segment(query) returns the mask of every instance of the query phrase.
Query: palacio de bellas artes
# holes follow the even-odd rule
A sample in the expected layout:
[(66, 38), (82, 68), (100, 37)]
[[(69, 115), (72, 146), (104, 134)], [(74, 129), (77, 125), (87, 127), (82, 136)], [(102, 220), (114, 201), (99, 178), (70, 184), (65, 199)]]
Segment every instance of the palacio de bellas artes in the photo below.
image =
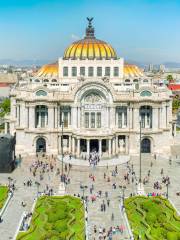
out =
[[(39, 0), (27, 1), (17, 0), (11, 5), (11, 0), (0, 3), (0, 26), (8, 23), (8, 28), (0, 27), (3, 33), (0, 39), (0, 240), (180, 240), (180, 102), (180, 61), (177, 53), (180, 40), (180, 34), (172, 34), (172, 28), (176, 29), (175, 18), (179, 18), (180, 5), (164, 0), (162, 6), (168, 6), (168, 24), (163, 9), (156, 7), (158, 1), (140, 0), (145, 4), (135, 3), (131, 0), (123, 1), (93, 1), (78, 1)], [(132, 13), (136, 13), (135, 18)]]
[[(92, 151), (96, 151), (102, 159), (118, 157), (121, 162), (121, 155), (135, 155), (139, 153), (139, 138), (140, 120), (143, 134), (141, 141), (142, 149), (142, 153), (170, 154), (173, 141), (173, 137), (176, 133), (176, 127), (172, 117), (172, 102), (171, 93), (166, 86), (161, 84), (155, 85), (151, 78), (144, 76), (143, 72), (138, 66), (129, 64), (125, 62), (124, 58), (117, 56), (115, 49), (109, 44), (95, 37), (95, 30), (90, 19), (87, 26), (84, 38), (73, 43), (65, 49), (63, 57), (60, 57), (56, 62), (44, 65), (33, 78), (29, 78), (26, 83), (19, 83), (11, 90), (11, 114), (6, 118), (5, 129), (6, 133), (16, 134), (16, 153), (21, 155), (26, 154), (34, 154), (37, 152), (44, 152), (57, 155), (61, 153), (61, 140), (63, 142), (64, 152), (70, 154), (79, 159), (87, 158)], [(63, 140), (61, 136), (62, 121), (63, 123)]]

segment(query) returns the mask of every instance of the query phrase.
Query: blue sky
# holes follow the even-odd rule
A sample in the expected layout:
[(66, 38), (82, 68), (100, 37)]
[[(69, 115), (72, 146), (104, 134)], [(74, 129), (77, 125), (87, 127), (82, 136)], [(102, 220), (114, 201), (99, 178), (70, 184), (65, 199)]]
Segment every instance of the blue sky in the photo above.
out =
[(116, 50), (119, 56), (126, 59), (135, 60), (143, 62), (151, 62), (158, 63), (168, 61), (175, 61), (180, 62), (180, 0), (99, 0), (68, 0), (0, 0), (0, 59), (6, 59), (8, 58), (17, 60), (28, 59), (44, 59), (50, 61), (56, 60), (58, 57), (62, 56), (65, 49), (72, 41), (83, 37), (87, 23), (86, 16), (94, 17), (93, 24), (95, 28), (97, 38), (109, 42)]

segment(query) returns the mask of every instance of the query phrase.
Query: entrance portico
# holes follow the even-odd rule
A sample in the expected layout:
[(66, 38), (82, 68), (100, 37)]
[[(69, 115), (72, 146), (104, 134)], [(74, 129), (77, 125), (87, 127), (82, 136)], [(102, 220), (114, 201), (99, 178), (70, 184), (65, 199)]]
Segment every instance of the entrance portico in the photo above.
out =
[(109, 158), (114, 157), (119, 155), (128, 154), (128, 146), (129, 142), (128, 140), (128, 136), (122, 135), (118, 135), (120, 136), (116, 136), (107, 138), (101, 137), (103, 138), (93, 138), (87, 137), (89, 138), (72, 137), (72, 146), (71, 148), (72, 150), (71, 154), (76, 157), (79, 158), (84, 158), (88, 159), (89, 156), (91, 152), (96, 151), (99, 155), (100, 158)]

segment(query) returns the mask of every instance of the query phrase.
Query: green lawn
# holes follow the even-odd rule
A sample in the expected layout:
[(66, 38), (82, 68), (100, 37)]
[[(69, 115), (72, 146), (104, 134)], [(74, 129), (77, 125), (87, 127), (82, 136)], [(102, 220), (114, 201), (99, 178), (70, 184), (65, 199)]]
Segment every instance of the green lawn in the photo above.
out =
[(84, 206), (80, 199), (73, 197), (69, 196), (65, 196), (61, 197), (55, 196), (51, 197), (47, 196), (42, 196), (44, 197), (39, 198), (36, 205), (35, 210), (33, 214), (30, 227), (27, 232), (19, 233), (17, 240), (85, 240), (85, 225)]
[(0, 210), (2, 208), (8, 196), (8, 187), (6, 186), (0, 186)]
[(177, 214), (175, 210), (172, 206), (167, 199), (160, 197), (151, 197), (135, 196), (125, 200), (125, 207), (127, 214), (134, 236), (135, 240), (139, 239), (146, 240), (180, 240), (180, 218)]

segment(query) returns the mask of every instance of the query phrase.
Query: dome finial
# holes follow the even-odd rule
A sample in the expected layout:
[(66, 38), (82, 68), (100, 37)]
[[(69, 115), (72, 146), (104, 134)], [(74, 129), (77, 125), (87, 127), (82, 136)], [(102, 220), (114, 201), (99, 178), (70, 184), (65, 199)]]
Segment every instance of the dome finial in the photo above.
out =
[(95, 38), (94, 33), (94, 28), (92, 27), (92, 23), (93, 17), (89, 18), (90, 17), (87, 17), (88, 23), (88, 27), (86, 29), (86, 34), (85, 38)]

